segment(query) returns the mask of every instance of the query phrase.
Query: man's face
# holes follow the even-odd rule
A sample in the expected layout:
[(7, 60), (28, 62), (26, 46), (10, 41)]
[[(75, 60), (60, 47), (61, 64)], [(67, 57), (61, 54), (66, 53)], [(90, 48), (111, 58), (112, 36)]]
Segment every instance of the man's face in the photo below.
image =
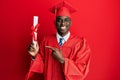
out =
[(69, 17), (65, 16), (60, 16), (56, 17), (56, 22), (55, 23), (58, 33), (62, 36), (66, 35), (68, 32), (71, 25), (71, 19)]

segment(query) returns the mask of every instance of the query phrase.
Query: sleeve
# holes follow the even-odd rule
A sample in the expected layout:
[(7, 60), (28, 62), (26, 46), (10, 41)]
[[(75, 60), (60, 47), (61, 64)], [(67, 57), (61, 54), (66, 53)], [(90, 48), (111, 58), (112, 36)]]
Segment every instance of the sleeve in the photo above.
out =
[(66, 80), (84, 80), (89, 71), (90, 56), (90, 49), (88, 45), (87, 44), (85, 39), (83, 39), (82, 43), (76, 45), (75, 48), (74, 52), (75, 56), (69, 59), (67, 58), (65, 58), (64, 71), (65, 76)]
[(44, 67), (44, 46), (43, 42), (41, 42), (40, 47), (40, 54), (39, 52), (34, 60), (31, 60), (30, 68), (25, 80), (32, 80), (30, 78), (35, 74), (37, 74), (35, 73), (39, 74), (43, 73)]

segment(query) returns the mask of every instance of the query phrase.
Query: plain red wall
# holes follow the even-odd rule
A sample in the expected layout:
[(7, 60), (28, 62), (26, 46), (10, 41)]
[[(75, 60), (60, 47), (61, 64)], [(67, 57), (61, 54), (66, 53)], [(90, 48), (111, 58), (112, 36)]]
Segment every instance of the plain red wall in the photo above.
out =
[[(91, 63), (90, 67), (90, 71), (88, 75), (86, 80), (120, 80), (120, 57), (119, 59), (120, 53), (120, 38), (119, 34), (120, 26), (120, 4), (119, 0), (66, 0), (68, 1), (74, 5), (78, 10), (79, 11), (73, 14), (73, 24), (71, 28), (71, 31), (82, 36), (85, 36), (87, 39), (92, 51), (91, 55), (92, 55)], [(30, 57), (27, 52), (27, 49), (31, 41), (31, 38), (30, 34), (31, 32), (30, 28), (32, 25), (33, 20), (32, 19), (34, 15), (35, 15), (39, 16), (39, 20), (40, 26), (38, 31), (39, 35), (39, 42), (43, 36), (55, 33), (55, 29), (53, 25), (54, 15), (51, 14), (48, 10), (48, 9), (52, 3), (57, 1), (59, 0), (0, 0), (0, 80), (24, 80), (26, 74), (29, 68)]]

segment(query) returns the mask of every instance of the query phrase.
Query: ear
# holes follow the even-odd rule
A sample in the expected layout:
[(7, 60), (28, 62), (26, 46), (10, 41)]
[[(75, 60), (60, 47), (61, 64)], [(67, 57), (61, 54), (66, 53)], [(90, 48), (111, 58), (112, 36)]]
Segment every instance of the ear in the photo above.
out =
[(72, 25), (72, 21), (70, 21), (70, 27)]

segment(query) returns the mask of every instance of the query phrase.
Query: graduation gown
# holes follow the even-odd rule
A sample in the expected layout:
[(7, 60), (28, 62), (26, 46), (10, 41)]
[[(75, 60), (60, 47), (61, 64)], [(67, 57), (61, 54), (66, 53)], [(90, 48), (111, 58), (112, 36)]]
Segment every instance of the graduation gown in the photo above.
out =
[[(26, 80), (84, 80), (89, 71), (90, 55), (90, 49), (85, 39), (77, 36), (73, 34), (71, 34), (68, 40), (60, 47), (57, 41), (56, 36), (57, 35), (52, 35), (48, 37), (44, 38), (40, 45), (40, 51), (37, 55), (35, 59), (36, 60), (32, 60), (31, 63), (29, 71), (27, 75)], [(46, 46), (51, 46), (62, 50), (62, 53), (65, 59), (65, 63), (63, 64), (59, 62), (55, 59), (52, 56), (52, 51), (49, 49), (44, 47)]]

